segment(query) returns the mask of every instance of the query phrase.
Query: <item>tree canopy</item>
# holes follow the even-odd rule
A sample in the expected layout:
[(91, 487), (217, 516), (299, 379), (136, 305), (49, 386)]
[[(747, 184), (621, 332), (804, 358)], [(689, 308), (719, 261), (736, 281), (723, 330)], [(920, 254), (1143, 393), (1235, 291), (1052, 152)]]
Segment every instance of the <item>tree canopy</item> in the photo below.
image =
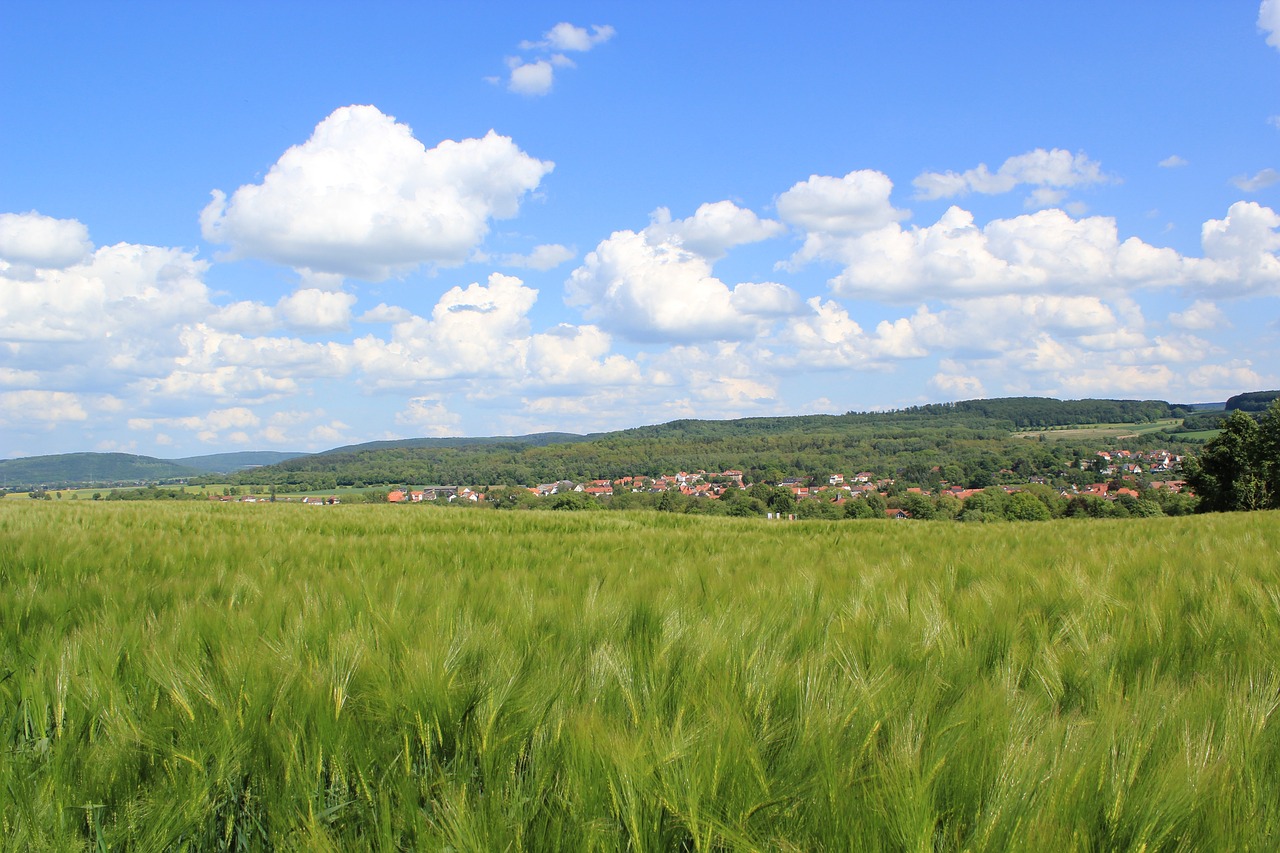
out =
[(1206, 444), (1203, 454), (1184, 463), (1185, 480), (1200, 498), (1199, 511), (1230, 511), (1280, 508), (1280, 400), (1275, 400), (1258, 421), (1241, 409), (1235, 410), (1224, 420), (1222, 432)]

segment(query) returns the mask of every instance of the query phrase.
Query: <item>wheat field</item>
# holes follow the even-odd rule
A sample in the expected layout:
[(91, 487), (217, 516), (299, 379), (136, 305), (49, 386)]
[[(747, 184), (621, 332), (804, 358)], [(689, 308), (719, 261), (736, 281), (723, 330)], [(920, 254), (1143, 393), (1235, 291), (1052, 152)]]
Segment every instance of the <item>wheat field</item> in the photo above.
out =
[(418, 507), (9, 502), (0, 507), (0, 826), (6, 850), (1277, 850), (1280, 833), (1280, 514), (1269, 513), (1131, 520), (963, 525), (905, 522), (777, 523), (645, 513), (461, 512)]

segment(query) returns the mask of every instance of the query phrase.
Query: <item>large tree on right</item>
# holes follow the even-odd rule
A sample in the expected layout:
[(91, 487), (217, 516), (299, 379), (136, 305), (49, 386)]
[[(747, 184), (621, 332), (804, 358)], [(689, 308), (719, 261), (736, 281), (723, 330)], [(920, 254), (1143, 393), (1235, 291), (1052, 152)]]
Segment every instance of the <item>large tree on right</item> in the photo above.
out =
[(1199, 497), (1198, 512), (1230, 511), (1280, 508), (1280, 400), (1276, 400), (1258, 420), (1239, 410), (1233, 411), (1224, 423), (1222, 432), (1206, 444), (1204, 451), (1198, 458), (1189, 458), (1184, 464), (1185, 478), (1189, 487)]

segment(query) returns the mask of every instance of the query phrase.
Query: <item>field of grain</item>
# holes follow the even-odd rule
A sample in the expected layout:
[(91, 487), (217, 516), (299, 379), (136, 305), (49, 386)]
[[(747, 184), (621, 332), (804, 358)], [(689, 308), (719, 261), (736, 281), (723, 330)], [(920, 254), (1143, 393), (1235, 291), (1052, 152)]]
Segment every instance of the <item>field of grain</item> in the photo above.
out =
[(1280, 837), (1280, 514), (966, 526), (920, 522), (775, 523), (660, 514), (404, 511), (396, 507), (62, 502), (0, 504), (0, 827), (5, 849), (660, 850), (1276, 850)]

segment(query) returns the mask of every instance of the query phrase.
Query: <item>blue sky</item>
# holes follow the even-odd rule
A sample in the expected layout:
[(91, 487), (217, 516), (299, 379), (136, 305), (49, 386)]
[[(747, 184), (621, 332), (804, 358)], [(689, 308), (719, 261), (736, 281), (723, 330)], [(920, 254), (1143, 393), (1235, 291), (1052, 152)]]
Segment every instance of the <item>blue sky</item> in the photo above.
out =
[(937, 401), (1026, 394), (1206, 401), (1280, 385), (1280, 0), (1207, 4), (1024, 3), (570, 4), (7, 4), (0, 18), (0, 457), (102, 449), (171, 457), (244, 449), (316, 450), (380, 438), (607, 430), (675, 419), (886, 409)]

